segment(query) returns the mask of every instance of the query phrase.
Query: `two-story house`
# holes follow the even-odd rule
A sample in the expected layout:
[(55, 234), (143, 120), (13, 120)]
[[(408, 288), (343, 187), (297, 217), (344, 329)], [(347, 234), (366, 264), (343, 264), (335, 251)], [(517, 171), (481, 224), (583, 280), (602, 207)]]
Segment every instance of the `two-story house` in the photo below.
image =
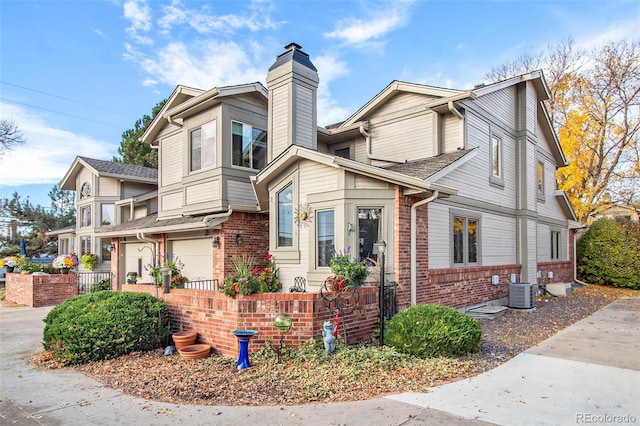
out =
[[(74, 161), (61, 181), (60, 189), (76, 191), (75, 205), (77, 214), (76, 226), (54, 231), (48, 234), (58, 236), (58, 254), (75, 252), (80, 256), (85, 253), (97, 254), (98, 262), (93, 270), (100, 272), (106, 272), (111, 270), (112, 255), (113, 247), (109, 238), (98, 236), (100, 230), (117, 224), (128, 218), (145, 216), (156, 211), (157, 169), (78, 156)], [(128, 200), (140, 199), (137, 206)], [(79, 270), (83, 269), (80, 263)]]
[(267, 72), (267, 88), (258, 83), (202, 90), (178, 86), (141, 139), (159, 150), (158, 214), (122, 223), (99, 234), (110, 238), (118, 254), (111, 270), (122, 283), (125, 272), (139, 270), (142, 256), (178, 256), (185, 265), (183, 272), (188, 278), (225, 280), (234, 258), (244, 253), (261, 257), (268, 252), (274, 255), (285, 292), (297, 276), (307, 279), (308, 291), (317, 291), (330, 272), (329, 261), (333, 251), (349, 251), (353, 256), (378, 261), (377, 241), (386, 241), (386, 280), (397, 282), (398, 308), (418, 303), (437, 303), (460, 307), (506, 298), (509, 281), (570, 283), (573, 279), (573, 229), (579, 225), (565, 195), (556, 190), (555, 170), (567, 164), (543, 104), (550, 94), (541, 71), (469, 90), (455, 90), (394, 81), (344, 122), (327, 128), (317, 127), (317, 89), (320, 77), (309, 56), (292, 42)]

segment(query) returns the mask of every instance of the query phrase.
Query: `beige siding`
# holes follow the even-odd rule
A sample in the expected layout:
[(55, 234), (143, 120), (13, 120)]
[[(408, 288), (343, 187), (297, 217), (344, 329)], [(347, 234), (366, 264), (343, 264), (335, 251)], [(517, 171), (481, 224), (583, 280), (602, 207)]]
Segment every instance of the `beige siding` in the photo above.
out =
[(147, 216), (148, 214), (146, 206), (139, 206), (135, 208), (134, 213), (134, 219), (137, 219), (142, 218)]
[(510, 86), (510, 87), (481, 96), (476, 99), (476, 103), (486, 110), (491, 112), (491, 113), (510, 127), (515, 129), (516, 105), (516, 90), (515, 86)]
[(537, 128), (537, 106), (538, 102), (537, 95), (533, 82), (529, 81), (526, 86), (527, 100), (526, 104), (527, 106), (527, 128), (530, 132), (535, 133)]
[(368, 160), (366, 152), (366, 146), (365, 139), (363, 138), (357, 140), (354, 146), (354, 151), (353, 155), (354, 155), (353, 159), (356, 161), (362, 162), (364, 163), (368, 163)]
[(549, 226), (545, 224), (537, 223), (537, 261), (540, 262), (550, 261), (551, 254), (550, 249), (550, 241), (551, 231)]
[(165, 186), (181, 182), (182, 175), (182, 141), (181, 139), (182, 133), (179, 133), (161, 141), (160, 148), (161, 157), (160, 160), (160, 165), (161, 169), (159, 174), (160, 178), (160, 186)]
[(388, 184), (383, 181), (356, 174), (354, 177), (354, 185), (355, 189), (388, 189)]
[(442, 115), (442, 133), (441, 137), (444, 142), (444, 152), (449, 153), (454, 152), (460, 149), (464, 148), (463, 129), (464, 121), (459, 119), (451, 114)]
[(333, 190), (338, 189), (338, 181), (335, 169), (327, 167), (323, 165), (305, 160), (300, 166), (299, 179), (299, 202), (303, 203), (307, 202), (306, 195), (311, 194), (320, 193)]
[(150, 191), (156, 189), (150, 184), (146, 184), (129, 182), (125, 182), (122, 186), (123, 193), (121, 198), (124, 199), (130, 198)]
[(433, 152), (433, 132), (432, 128), (433, 122), (430, 112), (423, 112), (404, 117), (387, 120), (383, 118), (372, 119), (369, 131), (371, 138), (371, 153), (373, 157), (402, 162), (425, 158), (431, 156)]
[(502, 216), (484, 213), (482, 216), (480, 237), (482, 247), (481, 252), (482, 266), (512, 264), (516, 263), (516, 226), (515, 219)]
[(182, 201), (183, 197), (182, 192), (176, 192), (178, 193), (165, 194), (161, 196), (161, 208), (162, 212), (171, 210), (180, 209), (182, 206)]
[(115, 197), (119, 196), (119, 182), (117, 179), (106, 177), (99, 177), (98, 189), (99, 193), (93, 195), (104, 197), (104, 196)]
[(438, 98), (412, 93), (402, 92), (397, 94), (387, 101), (377, 109), (375, 111), (375, 115), (383, 115), (404, 109), (425, 104)]
[(429, 231), (428, 240), (428, 250), (429, 258), (428, 265), (429, 269), (438, 269), (449, 268), (451, 263), (450, 258), (451, 249), (450, 220), (449, 207), (436, 201), (428, 205), (428, 227)]
[(219, 192), (219, 182), (217, 179), (193, 185), (188, 186), (185, 188), (186, 196), (186, 204), (190, 205), (210, 201), (218, 199), (220, 195)]
[(240, 205), (256, 205), (257, 203), (253, 189), (249, 181), (245, 182), (238, 181), (234, 180), (228, 180), (226, 183), (226, 196), (229, 204)]
[(309, 148), (314, 150), (312, 132), (315, 130), (313, 124), (313, 91), (303, 86), (297, 86), (295, 92), (296, 96), (295, 105), (296, 109), (295, 116), (295, 124), (296, 128), (295, 133), (297, 139), (293, 142), (297, 145)]
[(141, 259), (142, 263), (141, 271), (142, 275), (139, 279), (139, 282), (151, 282), (151, 279), (147, 270), (145, 270), (145, 266), (152, 264), (153, 260), (152, 252), (148, 249), (143, 249), (143, 247), (154, 247), (154, 245), (149, 243), (128, 243), (123, 244), (124, 250), (124, 273), (133, 272), (138, 272), (138, 259)]
[(277, 87), (273, 92), (272, 115), (271, 132), (270, 139), (272, 147), (272, 154), (271, 159), (276, 157), (288, 147), (289, 131), (289, 116), (288, 111), (289, 99), (289, 90), (288, 86)]

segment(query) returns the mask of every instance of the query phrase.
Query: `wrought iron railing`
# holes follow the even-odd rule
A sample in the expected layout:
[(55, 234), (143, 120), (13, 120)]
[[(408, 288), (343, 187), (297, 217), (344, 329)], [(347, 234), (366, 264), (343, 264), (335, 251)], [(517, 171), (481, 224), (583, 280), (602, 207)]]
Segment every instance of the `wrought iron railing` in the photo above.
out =
[(111, 290), (111, 272), (78, 272), (78, 295), (104, 290)]
[(198, 277), (188, 281), (184, 283), (184, 289), (205, 290), (209, 290), (218, 291), (220, 290), (219, 285), (219, 279), (203, 279)]
[(397, 283), (392, 281), (390, 282), (386, 282), (384, 288), (384, 315), (387, 320), (389, 320), (397, 313), (396, 304), (396, 291)]

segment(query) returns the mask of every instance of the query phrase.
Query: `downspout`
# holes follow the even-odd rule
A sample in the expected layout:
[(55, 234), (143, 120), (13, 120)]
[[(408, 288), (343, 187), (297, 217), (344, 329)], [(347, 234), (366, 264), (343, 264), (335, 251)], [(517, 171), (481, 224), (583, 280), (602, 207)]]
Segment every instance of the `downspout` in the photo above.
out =
[(425, 205), (433, 201), (438, 198), (439, 191), (435, 190), (431, 196), (415, 203), (411, 207), (411, 242), (410, 252), (411, 272), (410, 270), (411, 278), (411, 306), (416, 305), (417, 279), (417, 267), (416, 263), (417, 241), (416, 229), (417, 225), (417, 208), (423, 205)]
[[(573, 267), (574, 277), (573, 276), (574, 282), (576, 282), (584, 286), (587, 286), (588, 284), (582, 281), (578, 280), (577, 275), (577, 246), (578, 232), (580, 231), (576, 231), (573, 236), (573, 263), (574, 263)], [(586, 232), (582, 228), (581, 231)]]
[(134, 218), (134, 199), (132, 198), (130, 202), (130, 210), (129, 221), (132, 221)]
[(369, 122), (364, 120), (360, 126), (359, 125), (359, 130), (362, 136), (365, 137), (366, 151), (366, 155), (369, 160), (389, 162), (400, 164), (406, 163), (404, 161), (399, 161), (388, 159), (374, 158), (371, 152), (371, 140), (369, 132), (368, 134)]
[(158, 254), (159, 248), (159, 242), (155, 240), (146, 237), (144, 232), (139, 232), (135, 234), (138, 240), (154, 244), (154, 251), (153, 255), (156, 257), (153, 259), (153, 263), (158, 262), (158, 266), (160, 266), (159, 263), (159, 252)]
[(449, 111), (459, 119), (462, 120), (463, 118), (462, 114), (457, 110), (453, 104), (453, 101), (449, 101), (447, 105), (448, 105), (448, 107)]
[(174, 121), (173, 117), (169, 115), (166, 116), (166, 117), (169, 124), (174, 125), (181, 128), (184, 125), (181, 123), (177, 123), (179, 122)]
[(459, 119), (460, 127), (460, 135), (462, 135), (462, 139), (461, 144), (458, 148), (460, 151), (460, 149), (464, 149), (466, 144), (464, 138), (463, 116), (458, 109), (456, 109), (453, 103), (453, 101), (449, 101), (447, 104), (449, 110), (453, 115)]
[(213, 214), (208, 215), (203, 218), (203, 223), (207, 224), (211, 221), (215, 219), (221, 218), (228, 217), (233, 213), (233, 209), (231, 205), (229, 205), (227, 211), (223, 213), (219, 213)]

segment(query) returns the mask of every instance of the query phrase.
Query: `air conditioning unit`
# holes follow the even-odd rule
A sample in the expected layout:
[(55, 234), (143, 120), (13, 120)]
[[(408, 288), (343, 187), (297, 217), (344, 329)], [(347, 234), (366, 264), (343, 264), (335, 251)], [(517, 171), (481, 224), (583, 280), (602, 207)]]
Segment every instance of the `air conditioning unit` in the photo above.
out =
[(534, 291), (532, 283), (511, 283), (509, 286), (508, 303), (509, 308), (523, 309), (534, 309)]

